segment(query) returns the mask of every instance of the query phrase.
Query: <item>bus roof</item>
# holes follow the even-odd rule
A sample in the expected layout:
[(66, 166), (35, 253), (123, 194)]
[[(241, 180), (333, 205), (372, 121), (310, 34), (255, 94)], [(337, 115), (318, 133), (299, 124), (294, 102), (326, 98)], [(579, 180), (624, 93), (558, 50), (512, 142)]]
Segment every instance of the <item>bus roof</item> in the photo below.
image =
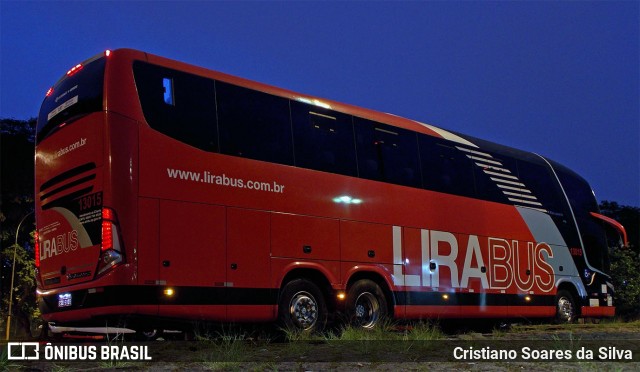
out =
[(118, 49), (112, 52), (115, 55), (122, 55), (133, 60), (140, 60), (213, 79), (240, 86), (254, 90), (337, 111), (370, 120), (376, 121), (417, 132), (446, 139), (473, 147), (478, 147), (459, 135), (441, 128), (428, 124), (387, 113), (377, 111), (314, 96), (300, 93), (247, 79), (178, 61), (132, 49)]

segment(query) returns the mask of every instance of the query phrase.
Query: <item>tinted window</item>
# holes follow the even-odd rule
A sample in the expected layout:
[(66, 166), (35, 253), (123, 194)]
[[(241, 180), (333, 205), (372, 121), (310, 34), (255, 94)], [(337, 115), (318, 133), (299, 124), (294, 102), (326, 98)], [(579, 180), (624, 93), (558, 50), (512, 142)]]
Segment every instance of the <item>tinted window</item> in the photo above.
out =
[(292, 115), (296, 166), (345, 175), (356, 176), (357, 174), (354, 138), (351, 116), (316, 106), (294, 101), (291, 101), (291, 111)]
[(536, 201), (542, 204), (541, 208), (547, 211), (547, 212), (554, 221), (564, 239), (567, 246), (576, 248), (580, 246), (578, 236), (567, 204), (555, 176), (551, 171), (548, 166), (520, 160), (517, 163), (519, 178), (525, 183), (532, 194), (536, 197)]
[[(476, 191), (476, 197), (484, 200), (502, 203), (512, 203), (504, 192), (511, 190), (506, 188), (520, 188), (524, 187), (516, 175), (514, 162), (507, 158), (500, 157), (495, 154), (486, 154), (490, 156), (482, 156), (469, 154), (475, 158), (471, 160), (475, 163), (473, 168)], [(512, 167), (507, 165), (512, 164)]]
[(421, 187), (421, 180), (416, 133), (402, 129), (359, 118), (354, 118), (354, 123), (358, 161), (358, 169), (360, 177), (380, 181), (415, 187)]
[(536, 198), (537, 201), (543, 205), (540, 208), (547, 210), (550, 215), (570, 219), (570, 214), (566, 208), (566, 204), (561, 190), (555, 177), (547, 165), (542, 164), (538, 164), (526, 161), (519, 160), (517, 163), (518, 174), (520, 179), (528, 188)]
[(293, 155), (291, 125), (289, 111), (289, 101), (286, 99), (236, 86), (224, 83), (216, 82), (216, 96), (218, 108), (218, 118), (220, 141), (220, 152), (227, 154), (283, 164), (293, 165)]
[(65, 77), (56, 84), (49, 95), (43, 101), (37, 123), (37, 141), (41, 140), (53, 131), (60, 124), (71, 121), (85, 114), (103, 110), (103, 97), (105, 58), (103, 57), (86, 64), (70, 76)]
[(471, 161), (463, 152), (436, 138), (424, 135), (418, 135), (422, 173), (424, 188), (435, 191), (463, 196), (474, 197), (475, 193), (473, 173), (473, 165)]
[(608, 247), (606, 233), (601, 221), (596, 219), (590, 215), (590, 212), (597, 212), (599, 211), (595, 197), (589, 185), (584, 180), (577, 176), (563, 170), (557, 170), (558, 176), (568, 198), (574, 213), (579, 228), (587, 259), (590, 265), (597, 269), (607, 272), (609, 268)]
[(216, 124), (215, 97), (215, 86), (214, 81), (206, 78), (145, 63), (140, 61), (134, 63), (134, 75), (143, 111), (148, 124), (156, 130), (185, 143), (206, 151), (217, 151), (218, 146)]

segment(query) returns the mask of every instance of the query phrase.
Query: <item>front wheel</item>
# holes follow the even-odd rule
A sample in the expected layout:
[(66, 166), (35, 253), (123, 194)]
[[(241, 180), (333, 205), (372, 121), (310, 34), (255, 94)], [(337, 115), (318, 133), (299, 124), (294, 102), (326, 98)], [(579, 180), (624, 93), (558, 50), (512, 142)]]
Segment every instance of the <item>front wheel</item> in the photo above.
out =
[(556, 301), (555, 299), (556, 309), (556, 314), (555, 321), (558, 323), (572, 323), (576, 320), (577, 316), (577, 310), (574, 299), (570, 292), (565, 290), (559, 290), (556, 295)]
[(279, 321), (286, 329), (295, 331), (312, 332), (321, 331), (325, 326), (327, 319), (327, 309), (323, 295), (319, 288), (312, 282), (306, 279), (296, 279), (287, 283), (282, 289), (279, 302)]
[(346, 309), (350, 324), (356, 327), (368, 329), (374, 328), (378, 325), (386, 318), (388, 311), (386, 298), (380, 287), (374, 282), (368, 279), (364, 279), (356, 282), (349, 288), (347, 296)]

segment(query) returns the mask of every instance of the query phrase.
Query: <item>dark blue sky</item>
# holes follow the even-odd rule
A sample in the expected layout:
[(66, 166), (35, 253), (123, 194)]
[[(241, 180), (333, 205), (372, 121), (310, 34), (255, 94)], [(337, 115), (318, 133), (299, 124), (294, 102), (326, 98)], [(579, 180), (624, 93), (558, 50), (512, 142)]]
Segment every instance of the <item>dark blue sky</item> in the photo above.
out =
[(575, 170), (590, 182), (599, 200), (611, 200), (640, 207), (640, 60), (640, 7), (638, 1), (578, 2), (272, 2), (20, 2), (1, 0), (0, 11), (0, 117), (23, 119), (36, 116), (45, 91), (71, 66), (103, 50), (130, 47), (293, 90), (403, 116), (448, 129), (545, 155)]

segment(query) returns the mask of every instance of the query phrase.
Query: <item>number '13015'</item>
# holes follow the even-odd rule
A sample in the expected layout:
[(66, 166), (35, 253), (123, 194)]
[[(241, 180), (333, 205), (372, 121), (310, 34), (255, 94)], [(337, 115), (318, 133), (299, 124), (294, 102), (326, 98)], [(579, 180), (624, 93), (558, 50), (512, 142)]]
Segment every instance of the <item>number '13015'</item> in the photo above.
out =
[(81, 212), (85, 210), (90, 209), (97, 207), (100, 207), (102, 204), (102, 192), (98, 192), (96, 193), (82, 197), (78, 199), (80, 210)]

